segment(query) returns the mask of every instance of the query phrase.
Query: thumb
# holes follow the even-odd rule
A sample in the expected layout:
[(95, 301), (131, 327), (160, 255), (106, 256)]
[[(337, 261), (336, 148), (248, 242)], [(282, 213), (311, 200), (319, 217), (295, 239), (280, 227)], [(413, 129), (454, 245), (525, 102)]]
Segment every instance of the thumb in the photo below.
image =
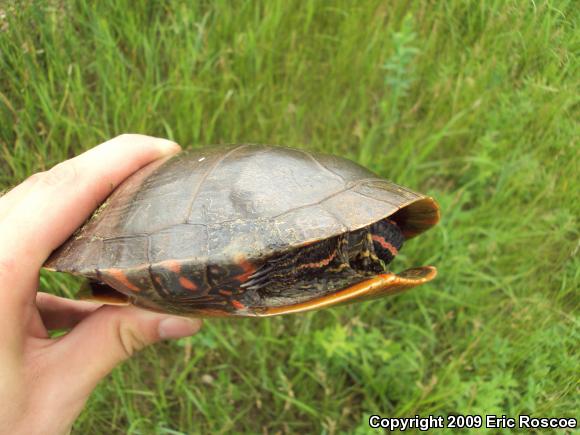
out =
[(58, 343), (60, 358), (67, 360), (65, 376), (71, 377), (69, 385), (75, 385), (89, 393), (115, 366), (146, 346), (164, 339), (179, 338), (192, 335), (198, 332), (202, 324), (201, 320), (170, 316), (163, 314), (155, 313), (134, 307), (103, 306), (81, 322)]

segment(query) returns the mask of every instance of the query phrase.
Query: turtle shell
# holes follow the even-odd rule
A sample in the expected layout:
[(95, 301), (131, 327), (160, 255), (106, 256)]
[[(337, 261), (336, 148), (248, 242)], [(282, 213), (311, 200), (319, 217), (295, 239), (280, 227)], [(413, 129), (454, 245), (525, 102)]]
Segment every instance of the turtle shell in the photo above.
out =
[[(187, 293), (191, 305), (198, 299), (201, 309), (187, 311), (196, 315), (267, 315), (267, 307), (239, 307), (229, 299), (229, 309), (215, 308), (210, 303), (221, 289), (219, 283), (249, 277), (264, 259), (316, 242), (360, 229), (389, 216), (398, 224), (407, 240), (437, 224), (440, 210), (433, 199), (381, 178), (356, 163), (340, 157), (275, 146), (243, 144), (234, 146), (193, 149), (154, 162), (136, 172), (118, 187), (82, 227), (49, 258), (45, 267), (98, 280), (129, 296), (132, 303), (154, 309), (182, 314), (173, 302), (170, 309), (161, 302), (180, 293)], [(413, 285), (432, 278), (434, 269), (424, 268), (412, 278)], [(196, 295), (200, 280), (211, 285)], [(284, 309), (278, 306), (275, 314), (282, 314)]]

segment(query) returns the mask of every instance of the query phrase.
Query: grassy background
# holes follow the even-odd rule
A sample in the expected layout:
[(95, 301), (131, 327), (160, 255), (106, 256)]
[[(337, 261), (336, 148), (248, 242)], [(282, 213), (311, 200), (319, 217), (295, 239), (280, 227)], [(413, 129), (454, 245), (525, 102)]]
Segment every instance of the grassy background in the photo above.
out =
[[(0, 3), (0, 189), (124, 131), (171, 137), (185, 146), (227, 142), (276, 143), (343, 154), (398, 182), (438, 198), (444, 218), (437, 228), (407, 245), (395, 267), (436, 264), (441, 272), (436, 282), (391, 299), (290, 317), (248, 321), (210, 320), (200, 335), (148, 349), (116, 371), (100, 385), (75, 426), (75, 433), (198, 433), (252, 432), (367, 433), (367, 415), (402, 416), (462, 413), (578, 417), (579, 209), (578, 84), (578, 10), (573, 1), (263, 1), (162, 2), (105, 0), (91, 3), (65, 1)], [(71, 280), (43, 273), (42, 288), (71, 296)]]

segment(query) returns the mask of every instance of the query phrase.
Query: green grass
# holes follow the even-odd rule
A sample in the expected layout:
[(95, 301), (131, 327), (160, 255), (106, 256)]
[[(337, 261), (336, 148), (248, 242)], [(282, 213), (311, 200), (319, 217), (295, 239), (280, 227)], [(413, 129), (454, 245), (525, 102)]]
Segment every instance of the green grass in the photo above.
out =
[[(140, 1), (54, 2), (18, 2), (18, 8), (2, 3), (0, 29), (0, 189), (120, 133), (135, 132), (170, 137), (187, 147), (226, 142), (276, 143), (343, 154), (402, 184), (434, 196), (441, 203), (443, 219), (437, 228), (408, 244), (394, 268), (434, 263), (440, 269), (437, 281), (394, 298), (301, 315), (263, 320), (209, 320), (199, 336), (150, 348), (117, 370), (100, 385), (75, 426), (74, 433), (328, 433), (367, 432), (367, 415), (399, 416), (465, 414), (491, 414), (578, 417), (580, 247), (578, 221), (580, 213), (579, 144), (579, 13), (573, 1), (271, 1), (155, 2)], [(43, 289), (72, 296), (73, 281), (43, 273)]]

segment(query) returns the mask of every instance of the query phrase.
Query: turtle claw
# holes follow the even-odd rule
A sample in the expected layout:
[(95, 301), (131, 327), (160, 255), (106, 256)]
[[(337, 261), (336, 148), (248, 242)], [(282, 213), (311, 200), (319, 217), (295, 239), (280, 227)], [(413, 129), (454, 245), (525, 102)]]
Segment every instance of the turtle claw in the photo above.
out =
[(251, 275), (248, 280), (240, 284), (240, 287), (251, 290), (255, 290), (265, 286), (263, 285), (269, 281), (269, 275), (274, 269), (274, 265), (268, 264), (263, 266), (256, 272)]

